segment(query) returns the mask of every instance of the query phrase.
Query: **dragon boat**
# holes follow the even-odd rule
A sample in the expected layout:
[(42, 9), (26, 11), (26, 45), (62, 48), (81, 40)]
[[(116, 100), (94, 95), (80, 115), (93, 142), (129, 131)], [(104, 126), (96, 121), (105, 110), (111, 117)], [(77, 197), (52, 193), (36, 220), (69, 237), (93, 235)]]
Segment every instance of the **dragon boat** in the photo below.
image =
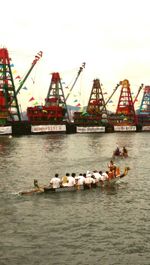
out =
[(61, 186), (60, 188), (53, 188), (50, 186), (37, 187), (34, 189), (27, 191), (23, 191), (19, 192), (19, 195), (28, 195), (41, 194), (46, 193), (44, 194), (51, 193), (69, 192), (77, 192), (77, 191), (90, 189), (99, 188), (114, 187), (117, 183), (117, 182), (128, 174), (128, 172), (130, 169), (129, 167), (125, 167), (124, 171), (122, 174), (118, 175), (115, 177), (111, 179), (107, 179), (103, 181), (100, 181), (96, 183), (92, 184), (76, 185), (72, 187), (70, 187), (64, 186), (66, 187)]

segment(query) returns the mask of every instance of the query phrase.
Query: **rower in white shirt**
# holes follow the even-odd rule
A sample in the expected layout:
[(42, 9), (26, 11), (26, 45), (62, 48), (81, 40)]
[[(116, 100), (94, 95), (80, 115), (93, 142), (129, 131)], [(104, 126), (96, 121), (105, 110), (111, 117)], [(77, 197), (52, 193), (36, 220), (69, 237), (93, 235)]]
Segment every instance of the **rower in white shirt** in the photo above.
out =
[(88, 171), (87, 170), (85, 181), (85, 186), (88, 186), (86, 187), (91, 188), (92, 184), (96, 183), (95, 182), (95, 179), (93, 178), (91, 173)]
[(74, 173), (72, 173), (70, 177), (69, 175), (67, 178), (67, 185), (68, 187), (72, 187), (75, 186), (75, 178), (76, 174)]
[(100, 180), (103, 181), (108, 180), (108, 171), (106, 171), (102, 173)]
[(94, 172), (93, 170), (93, 175), (95, 179), (95, 182), (98, 183), (99, 182), (101, 177), (100, 173), (96, 170)]
[(50, 186), (55, 189), (58, 188), (60, 188), (61, 183), (61, 179), (60, 179), (58, 174), (55, 174), (55, 178), (54, 176), (50, 181)]
[(85, 176), (84, 178), (83, 174), (80, 173), (79, 176), (78, 180), (77, 185), (81, 186), (84, 185), (85, 181)]

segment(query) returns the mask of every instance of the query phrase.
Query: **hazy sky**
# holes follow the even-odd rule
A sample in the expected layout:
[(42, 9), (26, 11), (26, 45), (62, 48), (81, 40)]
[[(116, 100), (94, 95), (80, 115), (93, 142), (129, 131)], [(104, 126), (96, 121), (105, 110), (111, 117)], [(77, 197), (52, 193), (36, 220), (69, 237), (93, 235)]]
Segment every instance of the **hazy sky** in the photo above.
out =
[[(109, 96), (118, 82), (124, 79), (128, 79), (130, 83), (132, 92), (135, 94), (141, 84), (150, 85), (150, 19), (149, 0), (128, 0), (124, 1), (120, 0), (45, 0), (41, 1), (29, 0), (24, 1), (16, 0), (8, 0), (1, 3), (0, 45), (8, 49), (14, 65), (14, 72), (23, 77), (28, 70), (37, 52), (43, 51), (43, 57), (37, 64), (25, 84), (28, 90), (21, 90), (19, 100), (23, 108), (31, 104), (29, 101), (30, 96), (34, 96), (37, 101), (45, 98), (47, 94), (51, 77), (50, 73), (55, 72), (60, 72), (62, 78), (66, 85), (73, 79), (82, 63), (86, 61), (86, 67), (83, 73), (82, 80), (79, 81), (72, 97), (76, 96), (79, 89), (82, 96), (82, 103), (85, 104), (89, 97), (94, 78), (99, 78)], [(112, 98), (114, 105), (118, 103), (118, 97), (116, 92), (116, 97)]]

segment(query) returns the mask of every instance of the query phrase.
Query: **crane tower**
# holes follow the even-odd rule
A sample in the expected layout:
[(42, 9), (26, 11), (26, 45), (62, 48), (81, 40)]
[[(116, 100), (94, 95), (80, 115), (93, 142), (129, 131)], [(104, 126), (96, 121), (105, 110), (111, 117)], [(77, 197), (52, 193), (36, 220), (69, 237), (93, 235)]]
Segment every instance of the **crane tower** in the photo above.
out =
[(120, 96), (119, 99), (115, 115), (111, 115), (109, 120), (113, 125), (124, 126), (132, 126), (137, 124), (137, 120), (135, 112), (134, 105), (132, 98), (129, 81), (126, 79), (120, 82), (121, 88)]
[(46, 99), (45, 100), (45, 105), (43, 106), (28, 107), (27, 110), (27, 114), (29, 121), (33, 124), (52, 124), (50, 123), (56, 124), (60, 123), (64, 121), (64, 119), (69, 120), (69, 117), (67, 109), (66, 102), (60, 77), (60, 76), (58, 72), (54, 72), (51, 79), (49, 88)]
[(145, 125), (149, 126), (150, 124), (150, 86), (145, 86), (144, 89), (143, 96), (141, 102), (141, 104), (139, 110), (138, 117), (138, 121), (141, 125)]
[(14, 120), (21, 120), (20, 114), (19, 107), (16, 95), (14, 82), (12, 73), (10, 61), (8, 50), (6, 48), (2, 48), (1, 50), (0, 48), (0, 122), (1, 124), (5, 124), (7, 120), (13, 121)]
[(93, 84), (90, 96), (86, 110), (86, 112), (75, 112), (74, 115), (74, 121), (76, 124), (89, 125), (102, 125), (102, 123), (106, 123), (108, 120), (106, 106), (101, 86), (100, 81), (99, 79), (94, 79), (93, 82)]

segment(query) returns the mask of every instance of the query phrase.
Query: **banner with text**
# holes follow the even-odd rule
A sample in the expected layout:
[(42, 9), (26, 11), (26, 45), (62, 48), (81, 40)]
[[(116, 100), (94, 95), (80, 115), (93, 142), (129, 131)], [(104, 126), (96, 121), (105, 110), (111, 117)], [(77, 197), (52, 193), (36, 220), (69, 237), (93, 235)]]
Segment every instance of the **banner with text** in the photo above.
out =
[(101, 132), (105, 132), (105, 127), (95, 127), (97, 126), (93, 127), (78, 127), (77, 125), (76, 132), (79, 133), (88, 133), (99, 132), (97, 133)]
[(136, 126), (114, 126), (114, 131), (136, 131)]
[(10, 126), (3, 126), (1, 127), (0, 125), (0, 134), (12, 134), (12, 127)]
[(31, 126), (31, 132), (35, 133), (44, 132), (65, 132), (66, 130), (66, 125), (33, 125), (35, 126)]
[(150, 131), (150, 126), (143, 126), (142, 129), (142, 131)]

